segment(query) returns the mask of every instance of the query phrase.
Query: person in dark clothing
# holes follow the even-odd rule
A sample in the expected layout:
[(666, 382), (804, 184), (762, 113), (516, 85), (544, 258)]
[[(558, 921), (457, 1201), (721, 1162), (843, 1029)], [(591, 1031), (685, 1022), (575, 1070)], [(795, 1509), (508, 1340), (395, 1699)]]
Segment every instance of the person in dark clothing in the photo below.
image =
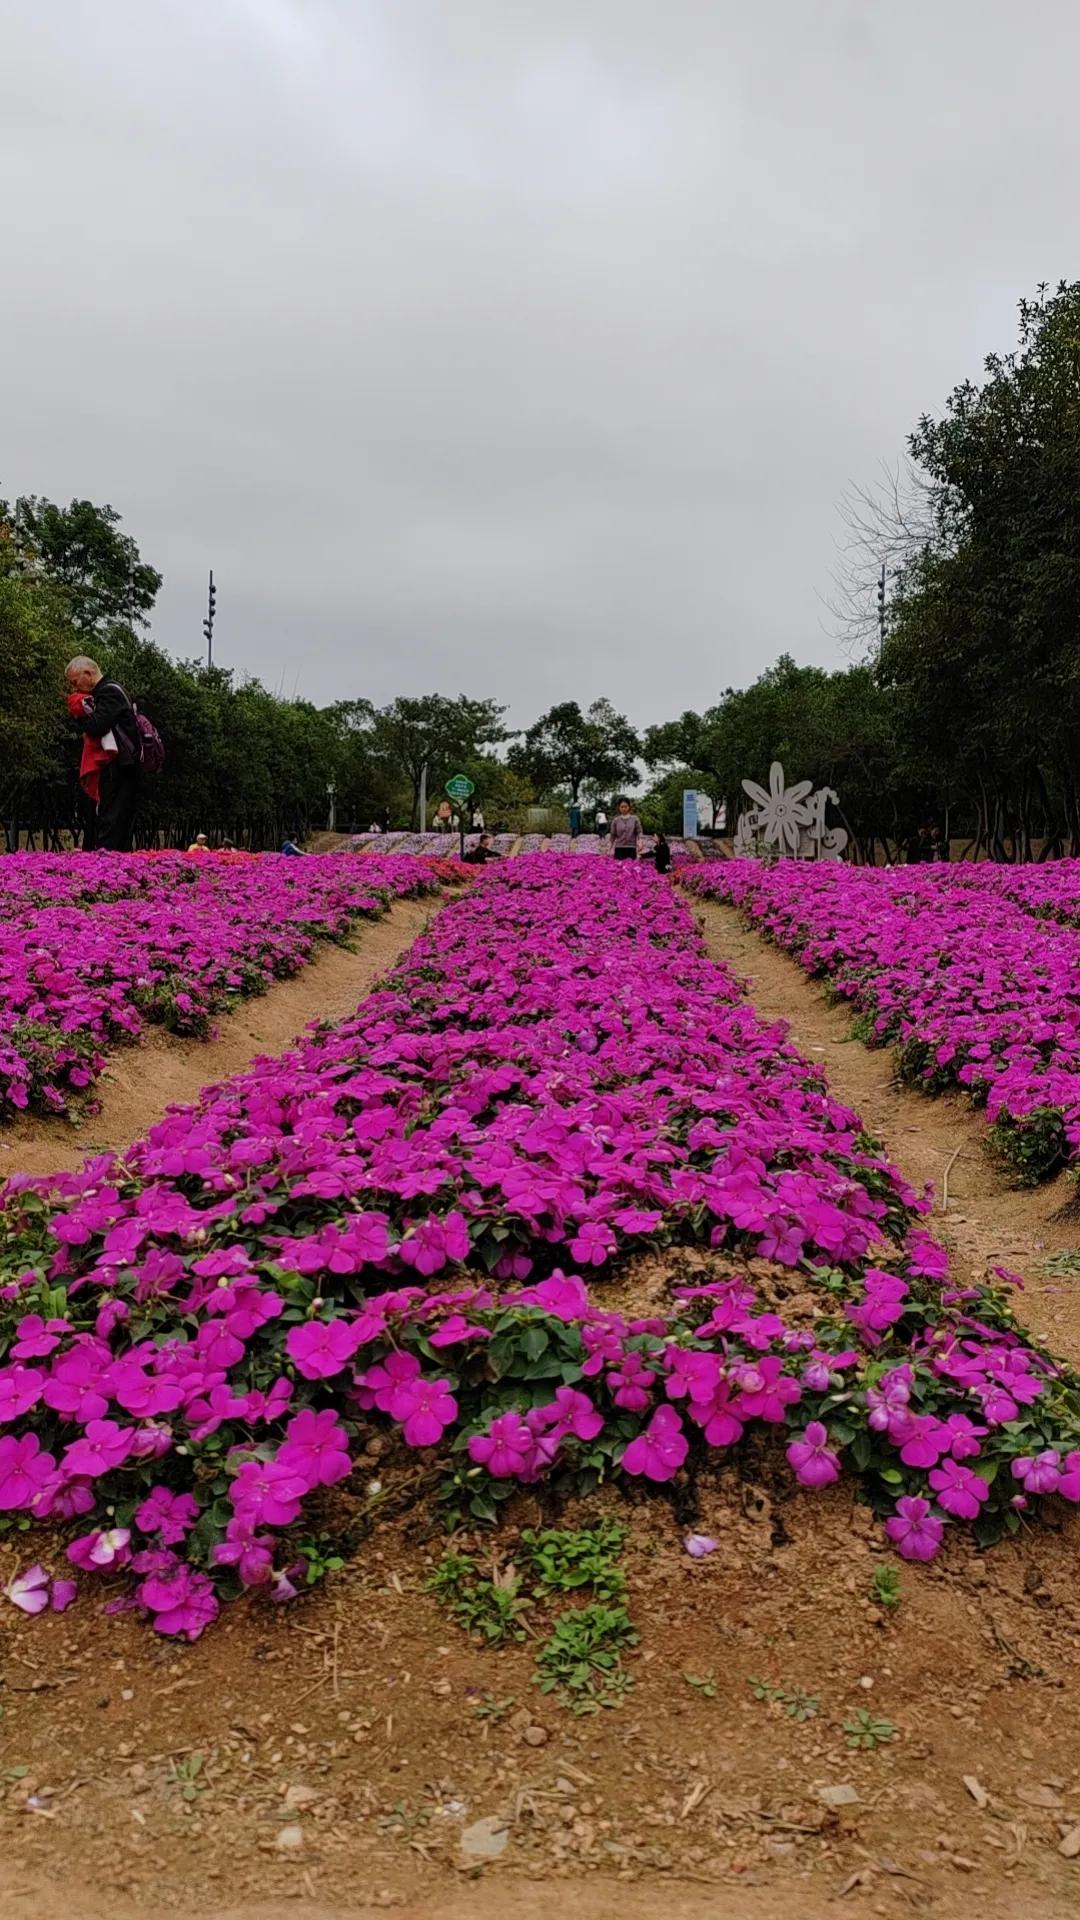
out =
[(66, 670), (69, 711), (82, 727), (84, 738), (79, 778), (84, 800), (85, 817), (84, 846), (85, 850), (131, 851), (138, 795), (141, 737), (131, 701), (118, 682), (103, 675), (96, 662), (82, 655), (72, 660)]
[(463, 857), (466, 864), (482, 864), (489, 860), (498, 859), (500, 855), (490, 846), (490, 835), (483, 833), (479, 836), (477, 844), (466, 851)]
[(665, 834), (661, 830), (656, 836), (653, 853), (655, 868), (658, 873), (668, 873), (671, 868), (671, 850)]

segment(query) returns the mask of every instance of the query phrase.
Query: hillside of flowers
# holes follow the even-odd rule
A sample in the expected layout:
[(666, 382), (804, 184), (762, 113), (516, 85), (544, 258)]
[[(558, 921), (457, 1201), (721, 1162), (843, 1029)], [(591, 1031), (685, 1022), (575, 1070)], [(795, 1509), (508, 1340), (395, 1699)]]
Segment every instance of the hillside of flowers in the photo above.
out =
[(1006, 869), (988, 864), (880, 869), (783, 861), (772, 867), (737, 860), (683, 877), (698, 897), (727, 900), (743, 909), (754, 925), (859, 1011), (859, 1035), (872, 1044), (894, 1046), (902, 1076), (929, 1093), (961, 1088), (987, 1113), (991, 1144), (1026, 1184), (1049, 1177), (1080, 1153), (1080, 929), (1080, 862), (1061, 861), (1045, 868)]
[[(990, 1541), (1049, 1496), (1080, 1500), (1080, 1404), (1074, 1383), (1019, 1333), (999, 1295), (950, 1288), (946, 1257), (922, 1224), (926, 1208), (778, 1028), (763, 1026), (726, 972), (708, 959), (686, 900), (650, 869), (541, 854), (498, 867), (445, 909), (353, 1017), (173, 1111), (121, 1159), (101, 1155), (76, 1174), (11, 1179), (0, 1200), (0, 1523), (35, 1526), (35, 1562), (9, 1584), (8, 1596), (30, 1611), (68, 1605), (75, 1588), (103, 1579), (110, 1609), (136, 1609), (159, 1633), (195, 1638), (242, 1589), (288, 1600), (303, 1575), (303, 1537), (377, 1429), (433, 1464), (448, 1513), (492, 1517), (515, 1484), (682, 1483), (753, 1433), (772, 1434), (801, 1486), (821, 1489), (851, 1470), (902, 1557), (930, 1560), (956, 1525)], [(673, 1282), (645, 1313), (619, 1304), (638, 1255), (671, 1251)]]
[(275, 855), (233, 861), (207, 857), (19, 854), (0, 863), (0, 1115), (20, 1111), (62, 1112), (91, 1089), (111, 1045), (136, 1037), (148, 1021), (179, 1033), (206, 1035), (214, 1016), (239, 999), (301, 970), (321, 940), (344, 938), (357, 918), (380, 915), (393, 897), (437, 891), (437, 876), (407, 859), (386, 858), (353, 866), (328, 858), (291, 859)]

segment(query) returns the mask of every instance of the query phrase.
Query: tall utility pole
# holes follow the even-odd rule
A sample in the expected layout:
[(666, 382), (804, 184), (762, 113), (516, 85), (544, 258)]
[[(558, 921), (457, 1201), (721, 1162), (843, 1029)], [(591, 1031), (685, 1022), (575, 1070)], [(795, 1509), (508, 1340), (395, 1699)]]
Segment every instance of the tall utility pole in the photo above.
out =
[(203, 623), (203, 628), (207, 649), (207, 663), (209, 669), (212, 665), (213, 631), (215, 615), (216, 599), (216, 591), (212, 568), (209, 573), (208, 596), (208, 606), (207, 615)]
[(880, 571), (877, 588), (878, 612), (879, 643), (883, 646), (885, 639), (886, 617), (885, 609), (886, 601), (886, 567), (883, 561)]

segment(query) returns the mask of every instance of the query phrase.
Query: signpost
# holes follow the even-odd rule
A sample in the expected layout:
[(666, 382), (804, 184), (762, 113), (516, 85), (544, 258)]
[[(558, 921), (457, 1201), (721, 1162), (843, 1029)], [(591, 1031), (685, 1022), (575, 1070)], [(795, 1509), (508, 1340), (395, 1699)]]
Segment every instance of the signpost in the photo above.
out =
[(457, 806), (459, 811), (460, 857), (464, 860), (465, 846), (465, 817), (464, 804), (476, 790), (474, 784), (466, 775), (458, 774), (453, 776), (446, 782), (445, 791), (451, 802)]
[(696, 839), (698, 835), (698, 795), (697, 790), (683, 790), (683, 839)]

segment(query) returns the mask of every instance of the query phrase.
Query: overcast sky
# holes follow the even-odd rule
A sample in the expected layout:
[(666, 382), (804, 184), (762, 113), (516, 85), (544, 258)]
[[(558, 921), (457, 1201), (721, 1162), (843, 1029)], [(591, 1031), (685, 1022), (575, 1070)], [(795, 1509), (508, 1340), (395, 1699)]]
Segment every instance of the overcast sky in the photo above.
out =
[(316, 700), (437, 690), (499, 695), (520, 725), (555, 700), (609, 694), (641, 724), (712, 702), (727, 684), (745, 684), (786, 648), (802, 660), (840, 660), (821, 601), (829, 589), (841, 491), (896, 457), (915, 418), (1014, 336), (1014, 301), (1041, 280), (1080, 275), (1076, 109), (1080, 9), (1067, 0), (583, 0), (6, 0), (0, 46), (3, 388), (0, 491), (110, 500), (165, 580), (154, 632), (181, 656), (199, 651), (208, 566), (219, 580), (218, 658)]

